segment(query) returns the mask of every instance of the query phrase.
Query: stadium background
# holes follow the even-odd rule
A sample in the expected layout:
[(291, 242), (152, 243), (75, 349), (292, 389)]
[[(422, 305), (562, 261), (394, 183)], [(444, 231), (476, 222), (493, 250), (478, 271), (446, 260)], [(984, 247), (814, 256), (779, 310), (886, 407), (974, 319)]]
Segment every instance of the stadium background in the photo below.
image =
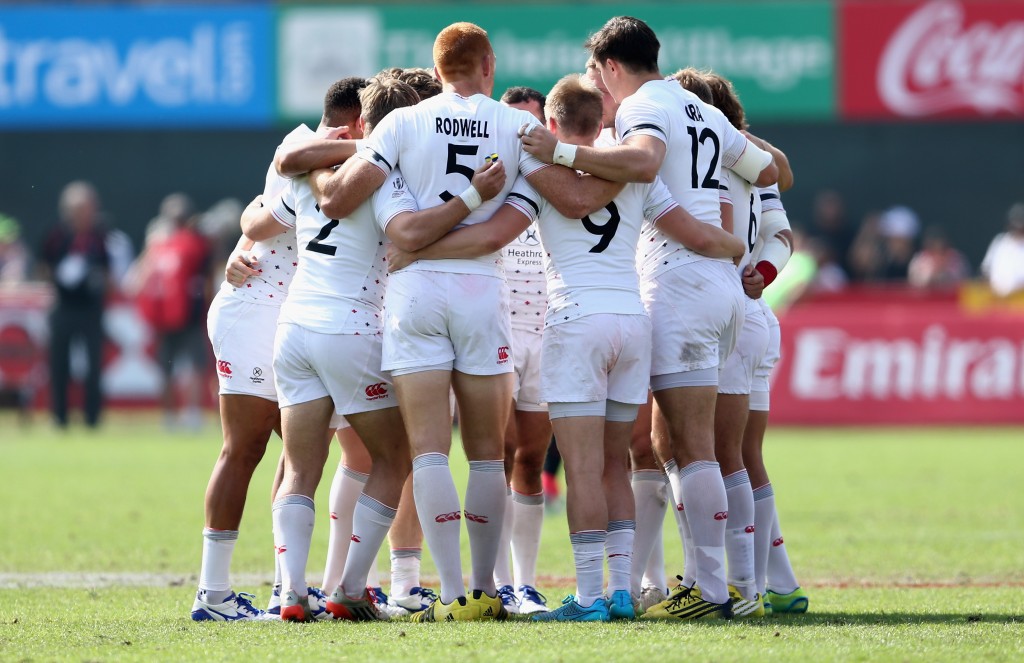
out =
[[(202, 210), (227, 197), (246, 202), (260, 190), (267, 162), (284, 133), (300, 121), (315, 125), (325, 87), (340, 76), (371, 74), (385, 66), (429, 66), (432, 36), (455, 15), (489, 28), (499, 60), (496, 93), (515, 83), (546, 91), (563, 73), (583, 68), (582, 40), (614, 13), (631, 13), (658, 25), (664, 72), (683, 66), (713, 67), (735, 81), (754, 131), (785, 149), (793, 165), (798, 183), (784, 198), (794, 227), (809, 223), (817, 193), (829, 189), (839, 192), (854, 223), (872, 212), (903, 204), (916, 212), (924, 225), (940, 224), (976, 270), (988, 244), (1003, 227), (1009, 205), (1024, 198), (1024, 56), (1011, 40), (1024, 29), (1024, 4), (1017, 2), (809, 2), (470, 4), (366, 4), (226, 3), (207, 6), (161, 3), (0, 4), (0, 211), (19, 220), (24, 243), (35, 249), (56, 218), (56, 198), (67, 181), (86, 178), (98, 187), (108, 223), (129, 234), (137, 250), (163, 196), (184, 190)], [(891, 287), (853, 289), (796, 306), (787, 324), (787, 355), (777, 379), (779, 421), (816, 423), (961, 421), (1024, 422), (1024, 351), (1019, 314), (975, 287), (920, 293)], [(29, 326), (26, 315), (39, 315), (41, 297), (8, 294), (0, 308), (2, 324)], [(152, 397), (150, 383), (108, 381), (110, 396), (124, 402)]]

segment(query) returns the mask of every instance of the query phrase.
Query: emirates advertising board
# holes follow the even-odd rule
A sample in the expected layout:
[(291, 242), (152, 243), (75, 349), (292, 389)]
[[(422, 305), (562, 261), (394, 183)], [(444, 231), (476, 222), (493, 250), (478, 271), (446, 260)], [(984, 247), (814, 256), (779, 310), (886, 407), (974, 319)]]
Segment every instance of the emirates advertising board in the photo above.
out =
[(1001, 2), (937, 0), (923, 3), (847, 2), (841, 5), (839, 14), (840, 106), (842, 116), (853, 119), (875, 119), (896, 118), (917, 119), (1024, 118), (1024, 2)]
[(686, 66), (715, 69), (734, 80), (752, 122), (784, 119), (831, 118), (834, 114), (834, 5), (822, 2), (722, 3), (640, 4), (573, 4), (481, 6), (477, 5), (365, 6), (281, 8), (278, 21), (278, 108), (281, 118), (308, 120), (321, 114), (323, 93), (335, 79), (353, 75), (370, 76), (385, 67), (431, 67), (433, 40), (442, 27), (459, 20), (476, 22), (488, 31), (497, 56), (496, 97), (508, 86), (527, 85), (546, 93), (562, 75), (583, 71), (587, 55), (581, 44), (610, 17), (626, 13), (649, 21), (661, 41), (660, 65), (665, 74)]

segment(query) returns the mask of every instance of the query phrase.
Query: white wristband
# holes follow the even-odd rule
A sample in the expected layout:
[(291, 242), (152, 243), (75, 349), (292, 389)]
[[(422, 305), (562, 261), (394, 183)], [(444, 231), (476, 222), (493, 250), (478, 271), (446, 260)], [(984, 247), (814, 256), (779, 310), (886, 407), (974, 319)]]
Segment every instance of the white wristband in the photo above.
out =
[(553, 157), (553, 163), (571, 168), (573, 167), (578, 145), (568, 144), (558, 141), (555, 147)]
[(459, 196), (471, 212), (479, 208), (483, 201), (479, 193), (472, 184), (467, 189), (462, 192)]

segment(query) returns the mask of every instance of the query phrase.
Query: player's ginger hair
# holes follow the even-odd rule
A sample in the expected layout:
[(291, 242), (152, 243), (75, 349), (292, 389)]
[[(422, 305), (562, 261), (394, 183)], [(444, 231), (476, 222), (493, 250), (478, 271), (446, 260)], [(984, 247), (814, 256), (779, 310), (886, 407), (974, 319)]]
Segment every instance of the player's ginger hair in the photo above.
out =
[(449, 81), (469, 78), (477, 72), (484, 58), (492, 54), (493, 50), (486, 31), (473, 23), (459, 22), (448, 26), (439, 33), (433, 45), (433, 56), (434, 64), (442, 81)]
[(574, 136), (589, 136), (596, 133), (601, 125), (603, 114), (603, 104), (601, 92), (578, 74), (569, 74), (558, 81), (548, 94), (544, 110), (546, 117), (553, 118), (565, 133)]

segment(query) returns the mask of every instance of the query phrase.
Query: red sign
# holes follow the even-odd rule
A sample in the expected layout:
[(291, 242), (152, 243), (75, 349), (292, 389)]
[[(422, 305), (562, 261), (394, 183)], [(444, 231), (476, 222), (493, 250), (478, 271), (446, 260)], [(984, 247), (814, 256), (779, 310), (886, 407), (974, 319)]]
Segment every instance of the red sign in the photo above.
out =
[(895, 295), (887, 300), (844, 298), (840, 300), (798, 305), (782, 318), (783, 357), (772, 379), (771, 410), (773, 422), (804, 424), (863, 424), (1024, 423), (1024, 314), (1005, 311), (968, 314), (953, 298), (917, 300)]
[(845, 118), (886, 118), (1024, 117), (1024, 2), (985, 2), (937, 0), (923, 3), (845, 2), (840, 8), (840, 109)]

